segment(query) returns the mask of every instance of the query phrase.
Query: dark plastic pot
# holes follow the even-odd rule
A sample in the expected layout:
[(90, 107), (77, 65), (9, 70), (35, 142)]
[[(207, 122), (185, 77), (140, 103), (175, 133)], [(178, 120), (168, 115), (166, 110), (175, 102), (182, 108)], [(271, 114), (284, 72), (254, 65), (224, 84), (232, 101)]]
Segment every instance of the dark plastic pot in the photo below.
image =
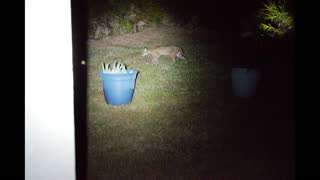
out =
[(115, 106), (124, 105), (129, 104), (132, 100), (134, 92), (135, 87), (135, 83), (138, 72), (138, 71), (134, 70), (131, 72), (127, 71), (127, 73), (104, 73), (101, 71), (99, 72), (102, 79), (102, 80), (104, 95), (107, 104), (109, 104)]
[(260, 72), (258, 69), (254, 68), (246, 68), (240, 67), (238, 68), (232, 68), (231, 76), (232, 82), (232, 86), (234, 95), (238, 97), (251, 97), (255, 95), (259, 80), (260, 80)]

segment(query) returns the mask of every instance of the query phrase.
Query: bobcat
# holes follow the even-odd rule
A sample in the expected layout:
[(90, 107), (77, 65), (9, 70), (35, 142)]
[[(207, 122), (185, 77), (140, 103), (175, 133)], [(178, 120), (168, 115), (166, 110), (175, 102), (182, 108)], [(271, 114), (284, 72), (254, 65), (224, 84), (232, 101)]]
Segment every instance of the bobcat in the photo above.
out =
[(172, 59), (173, 62), (176, 62), (176, 57), (186, 60), (187, 59), (183, 56), (183, 52), (181, 48), (177, 46), (161, 46), (163, 47), (159, 47), (151, 49), (144, 48), (144, 50), (142, 55), (143, 57), (148, 55), (152, 55), (154, 64), (155, 63), (159, 63), (159, 60), (160, 56), (165, 55), (170, 55)]

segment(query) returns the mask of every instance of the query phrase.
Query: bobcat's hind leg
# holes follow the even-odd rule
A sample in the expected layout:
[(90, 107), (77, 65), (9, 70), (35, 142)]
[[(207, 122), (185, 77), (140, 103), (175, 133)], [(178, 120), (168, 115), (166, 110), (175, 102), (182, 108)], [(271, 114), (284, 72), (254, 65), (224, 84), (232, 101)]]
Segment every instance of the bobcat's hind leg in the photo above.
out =
[(174, 64), (176, 61), (176, 55), (172, 54), (174, 55), (171, 55), (171, 57)]

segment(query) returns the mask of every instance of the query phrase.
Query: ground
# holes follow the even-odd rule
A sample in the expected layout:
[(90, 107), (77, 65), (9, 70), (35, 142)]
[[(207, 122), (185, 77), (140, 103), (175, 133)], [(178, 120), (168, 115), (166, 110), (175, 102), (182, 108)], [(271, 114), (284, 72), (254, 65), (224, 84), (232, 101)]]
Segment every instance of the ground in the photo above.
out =
[[(293, 179), (294, 164), (293, 157), (293, 76), (292, 65), (285, 64), (277, 65), (270, 63), (261, 68), (263, 75), (256, 95), (252, 98), (238, 98), (233, 95), (231, 85), (230, 73), (234, 58), (239, 58), (239, 41), (237, 34), (231, 32), (217, 32), (206, 28), (193, 33), (189, 33), (177, 27), (161, 26), (150, 27), (138, 33), (107, 37), (99, 40), (88, 40), (88, 152), (88, 179), (102, 180), (109, 179), (228, 179), (261, 180), (267, 179), (278, 180)], [(120, 60), (130, 67), (139, 71), (132, 103), (126, 106), (114, 107), (107, 105), (104, 99), (101, 82), (98, 72), (101, 67), (101, 62), (112, 63), (116, 60)], [(168, 57), (160, 58), (160, 64), (153, 64), (150, 57), (142, 57), (142, 51), (144, 47), (154, 47), (163, 45), (178, 45), (183, 49), (188, 61), (179, 61), (173, 64)]]

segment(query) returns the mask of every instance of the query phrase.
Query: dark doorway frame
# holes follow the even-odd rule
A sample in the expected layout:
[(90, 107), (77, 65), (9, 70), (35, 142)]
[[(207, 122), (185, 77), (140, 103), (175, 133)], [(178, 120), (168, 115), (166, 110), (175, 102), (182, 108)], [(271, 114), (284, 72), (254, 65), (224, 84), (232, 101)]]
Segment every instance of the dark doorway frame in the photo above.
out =
[(73, 64), (74, 88), (74, 106), (75, 128), (75, 132), (76, 172), (76, 180), (87, 180), (87, 159), (88, 155), (87, 124), (87, 97), (86, 99), (87, 91), (87, 69), (86, 65), (87, 57), (87, 48), (86, 46), (88, 22), (87, 21), (87, 0), (71, 0), (72, 31)]

